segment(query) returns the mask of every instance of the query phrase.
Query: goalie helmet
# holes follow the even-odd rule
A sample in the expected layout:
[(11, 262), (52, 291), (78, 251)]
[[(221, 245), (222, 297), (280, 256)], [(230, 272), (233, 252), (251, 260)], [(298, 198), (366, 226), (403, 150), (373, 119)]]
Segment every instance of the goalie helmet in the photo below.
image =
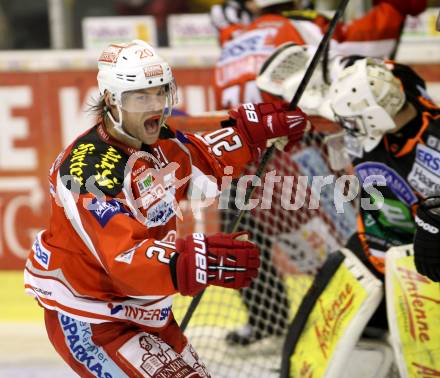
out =
[(345, 128), (349, 135), (355, 138), (360, 148), (367, 152), (373, 150), (379, 143), (384, 134), (396, 128), (396, 123), (393, 119), (403, 106), (406, 99), (401, 83), (383, 63), (370, 58), (366, 58), (357, 61), (351, 66), (345, 68), (331, 85), (328, 96), (330, 102), (330, 106), (341, 126)]
[[(145, 112), (162, 110), (162, 114), (159, 123), (162, 127), (167, 117), (171, 114), (173, 105), (177, 104), (176, 85), (170, 66), (155, 51), (152, 46), (141, 40), (134, 40), (126, 44), (111, 44), (105, 48), (98, 60), (98, 73), (97, 78), (99, 90), (102, 96), (107, 90), (111, 96), (111, 104), (116, 106), (120, 118), (117, 122), (109, 111), (107, 114), (117, 132), (122, 134), (126, 137), (134, 139), (122, 129), (122, 109), (131, 112)], [(130, 98), (130, 94), (140, 90), (158, 87), (158, 94), (151, 95), (151, 97), (137, 102)]]

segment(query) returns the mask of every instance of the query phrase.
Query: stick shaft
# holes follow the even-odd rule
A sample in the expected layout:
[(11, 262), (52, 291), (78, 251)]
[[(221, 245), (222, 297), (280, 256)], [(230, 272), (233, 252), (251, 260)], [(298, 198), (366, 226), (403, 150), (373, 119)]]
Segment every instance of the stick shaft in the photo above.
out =
[[(323, 53), (333, 34), (338, 21), (342, 16), (349, 1), (350, 0), (341, 0), (337, 9), (329, 25), (328, 29), (322, 39), (314, 55), (298, 88), (289, 105), (289, 109), (295, 109), (297, 106), (302, 96)], [(184, 331), (201, 300), (205, 290), (203, 290), (193, 298), (188, 308), (180, 325), (180, 328)], [(273, 154), (275, 149), (274, 145), (273, 145), (265, 151), (256, 173), (255, 178), (261, 178), (266, 169), (268, 163)], [(248, 211), (242, 209), (228, 231), (230, 233), (237, 231), (245, 211)], [(246, 191), (244, 203), (247, 203), (254, 191), (256, 186), (252, 185)]]

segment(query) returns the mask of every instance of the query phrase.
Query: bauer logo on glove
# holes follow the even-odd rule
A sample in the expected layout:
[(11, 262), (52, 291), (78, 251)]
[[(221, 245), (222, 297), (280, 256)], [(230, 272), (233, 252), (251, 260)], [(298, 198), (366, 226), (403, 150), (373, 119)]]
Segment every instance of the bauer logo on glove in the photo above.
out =
[(209, 236), (199, 233), (195, 233), (183, 239), (178, 239), (176, 243), (176, 253), (169, 262), (174, 285), (181, 294), (194, 296), (207, 286), (211, 285), (237, 289), (249, 286), (253, 278), (257, 277), (260, 261), (258, 248), (252, 242), (241, 240), (243, 233), (224, 234), (220, 233)]
[(307, 116), (300, 108), (289, 110), (287, 103), (275, 102), (277, 103), (263, 103), (255, 104), (249, 103), (239, 106), (237, 110), (231, 110), (229, 114), (231, 118), (222, 125), (227, 126), (234, 126), (239, 130), (252, 150), (253, 158), (257, 161), (263, 149), (275, 143), (275, 147), (280, 150), (288, 151), (297, 143), (302, 139), (305, 130), (309, 123)]

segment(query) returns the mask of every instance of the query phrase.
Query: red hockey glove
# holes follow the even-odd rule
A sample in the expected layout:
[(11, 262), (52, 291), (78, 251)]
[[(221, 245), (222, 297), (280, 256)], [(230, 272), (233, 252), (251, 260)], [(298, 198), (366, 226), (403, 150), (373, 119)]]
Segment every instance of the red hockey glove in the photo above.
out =
[(199, 233), (195, 233), (183, 239), (176, 239), (176, 253), (169, 262), (174, 285), (181, 294), (194, 296), (207, 286), (212, 285), (236, 289), (249, 286), (253, 278), (257, 277), (260, 262), (258, 249), (252, 242), (236, 240), (242, 233), (227, 234), (219, 233), (209, 236)]
[(426, 9), (427, 5), (427, 0), (374, 0), (372, 5), (376, 5), (380, 3), (388, 3), (394, 7), (397, 11), (406, 16), (407, 15), (416, 16), (421, 13)]
[(289, 142), (279, 145), (275, 144), (278, 149), (283, 149), (287, 151), (296, 143), (301, 140), (308, 121), (306, 114), (300, 109), (288, 110), (288, 104), (277, 102), (275, 103), (263, 103), (255, 104), (249, 103), (239, 106), (237, 110), (233, 110), (229, 112), (230, 117), (246, 140), (248, 144), (252, 149), (254, 159), (258, 159), (262, 151), (266, 148), (268, 140), (279, 139), (282, 137), (287, 137)]

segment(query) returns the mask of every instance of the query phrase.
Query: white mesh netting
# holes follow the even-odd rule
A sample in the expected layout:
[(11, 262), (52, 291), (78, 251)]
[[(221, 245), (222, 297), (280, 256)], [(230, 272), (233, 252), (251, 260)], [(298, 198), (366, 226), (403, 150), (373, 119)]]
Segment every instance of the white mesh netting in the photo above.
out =
[[(311, 282), (313, 275), (325, 260), (327, 253), (344, 244), (356, 227), (356, 212), (351, 204), (345, 205), (343, 213), (338, 213), (335, 206), (335, 180), (347, 172), (331, 170), (328, 163), (328, 155), (323, 143), (324, 136), (328, 133), (319, 128), (306, 136), (300, 145), (289, 153), (276, 152), (270, 161), (262, 181), (269, 180), (275, 175), (282, 178), (280, 182), (275, 181), (272, 197), (258, 188), (251, 198), (260, 200), (258, 206), (254, 209), (246, 212), (238, 229), (250, 231), (251, 240), (258, 244), (261, 250), (262, 265), (258, 277), (248, 289), (237, 291), (213, 287), (207, 289), (186, 330), (187, 335), (213, 377), (279, 377), (282, 348), (288, 325)], [(228, 230), (238, 213), (234, 201), (237, 196), (244, 195), (241, 191), (236, 196), (234, 187), (229, 194), (224, 192), (221, 201), (229, 204), (228, 209), (219, 211), (217, 204), (203, 211), (201, 220), (193, 218), (189, 207), (185, 212), (185, 222), (179, 226), (179, 234), (184, 235), (195, 230), (210, 233)], [(190, 302), (190, 298), (176, 297), (173, 311), (179, 323), (182, 319)], [(250, 344), (244, 345), (243, 339), (233, 333), (246, 325), (252, 330), (251, 338), (244, 338)], [(318, 190), (312, 184), (326, 177), (333, 182)], [(256, 166), (249, 166), (246, 173), (256, 172)], [(317, 197), (320, 203), (316, 207)]]

